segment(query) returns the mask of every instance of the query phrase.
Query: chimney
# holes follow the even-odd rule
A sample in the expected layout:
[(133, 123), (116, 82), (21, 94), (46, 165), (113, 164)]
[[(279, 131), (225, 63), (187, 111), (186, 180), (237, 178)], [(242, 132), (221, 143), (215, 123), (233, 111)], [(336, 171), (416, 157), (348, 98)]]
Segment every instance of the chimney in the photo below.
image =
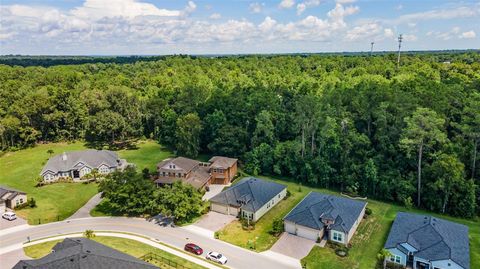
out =
[(62, 160), (65, 161), (67, 160), (67, 157), (66, 152), (63, 152), (62, 156)]

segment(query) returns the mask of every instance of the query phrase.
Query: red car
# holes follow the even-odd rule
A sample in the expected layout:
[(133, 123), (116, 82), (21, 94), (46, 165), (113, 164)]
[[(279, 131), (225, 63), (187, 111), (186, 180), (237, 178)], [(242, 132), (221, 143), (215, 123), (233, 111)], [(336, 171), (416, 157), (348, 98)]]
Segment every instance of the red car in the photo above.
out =
[(199, 255), (203, 254), (203, 249), (201, 248), (197, 245), (192, 243), (189, 243), (185, 245), (184, 250), (190, 252), (194, 254)]

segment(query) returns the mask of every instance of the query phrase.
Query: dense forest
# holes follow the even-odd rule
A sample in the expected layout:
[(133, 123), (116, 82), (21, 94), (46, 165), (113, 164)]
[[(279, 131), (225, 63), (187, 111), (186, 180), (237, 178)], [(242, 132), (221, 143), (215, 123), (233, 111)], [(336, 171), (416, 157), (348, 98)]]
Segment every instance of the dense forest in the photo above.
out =
[(125, 63), (98, 62), (73, 65), (35, 66), (28, 67), (0, 65), (0, 135), (2, 151), (15, 150), (43, 142), (83, 139), (95, 146), (115, 146), (140, 138), (152, 138), (186, 156), (194, 157), (200, 153), (218, 154), (240, 158), (247, 173), (288, 177), (305, 184), (323, 187), (464, 217), (479, 215), (480, 201), (480, 163), (480, 55), (477, 51), (459, 54), (438, 53), (404, 55), (398, 69), (395, 55), (312, 55), (201, 57), (174, 56), (148, 61)]

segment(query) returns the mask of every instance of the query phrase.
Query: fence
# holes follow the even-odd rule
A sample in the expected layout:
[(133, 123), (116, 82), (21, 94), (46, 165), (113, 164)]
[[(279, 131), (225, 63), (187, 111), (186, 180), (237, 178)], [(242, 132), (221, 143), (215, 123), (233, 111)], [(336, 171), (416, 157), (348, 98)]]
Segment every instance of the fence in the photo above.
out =
[(166, 268), (171, 269), (169, 268), (184, 269), (191, 269), (193, 268), (178, 263), (170, 259), (164, 257), (160, 255), (153, 253), (150, 252), (139, 258), (147, 262), (151, 262), (158, 263), (158, 265), (162, 268)]
[(59, 215), (57, 215), (57, 216), (49, 218), (36, 218), (29, 220), (30, 224), (36, 225), (49, 223), (51, 222), (55, 222), (63, 220), (64, 218)]

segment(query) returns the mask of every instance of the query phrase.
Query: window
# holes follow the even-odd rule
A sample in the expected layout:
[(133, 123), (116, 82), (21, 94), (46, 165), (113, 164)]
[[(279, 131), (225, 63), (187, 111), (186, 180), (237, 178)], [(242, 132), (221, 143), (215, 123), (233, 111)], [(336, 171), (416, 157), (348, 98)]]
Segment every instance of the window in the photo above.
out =
[(390, 257), (390, 261), (396, 263), (400, 264), (401, 262), (401, 257), (397, 255), (392, 254)]
[(337, 232), (333, 232), (333, 240), (339, 242), (343, 242), (343, 234)]
[(20, 197), (20, 204), (22, 204), (24, 202), (22, 197), (21, 199)]

